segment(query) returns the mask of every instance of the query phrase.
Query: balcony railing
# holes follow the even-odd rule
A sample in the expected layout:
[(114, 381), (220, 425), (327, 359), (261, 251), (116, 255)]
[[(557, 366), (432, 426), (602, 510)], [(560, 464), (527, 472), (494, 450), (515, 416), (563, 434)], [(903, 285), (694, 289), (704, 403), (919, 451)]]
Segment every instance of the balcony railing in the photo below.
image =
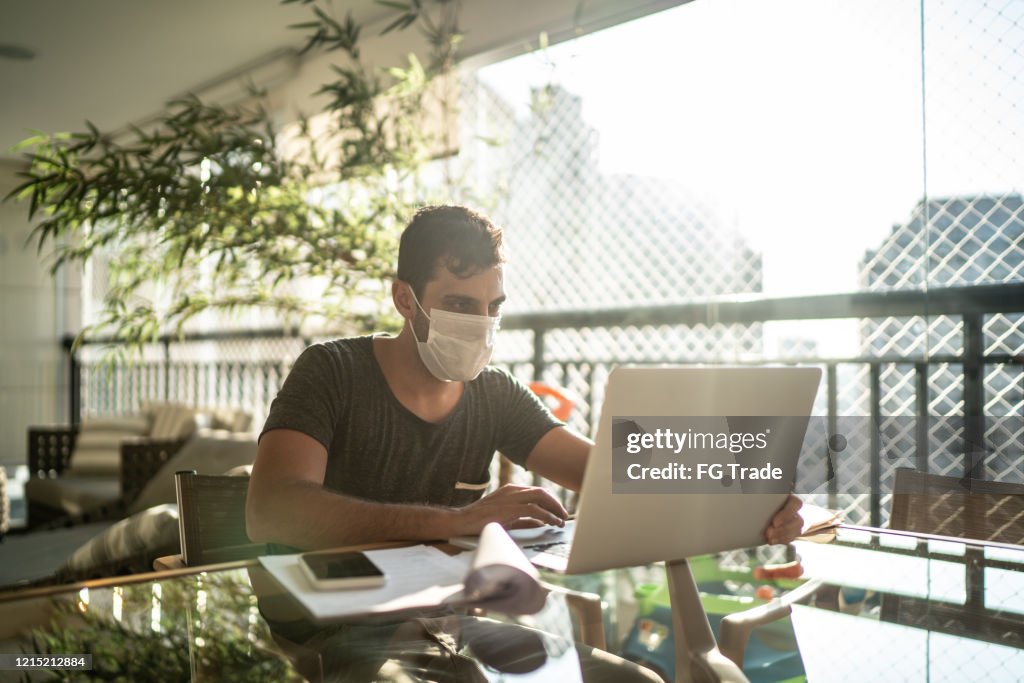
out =
[[(513, 343), (497, 360), (525, 380), (539, 379), (569, 388), (581, 399), (572, 426), (585, 433), (593, 433), (606, 375), (615, 364), (812, 364), (824, 367), (824, 380), (814, 413), (826, 417), (831, 432), (843, 415), (865, 415), (876, 424), (894, 413), (907, 417), (957, 416), (963, 418), (964, 443), (983, 444), (992, 440), (983, 416), (1024, 413), (1024, 315), (1023, 283), (914, 291), (869, 292), (793, 298), (744, 297), (682, 304), (586, 311), (580, 310), (506, 315), (501, 326)], [(136, 411), (144, 400), (173, 400), (199, 405), (233, 405), (250, 409), (260, 422), (295, 357), (316, 338), (302, 338), (283, 328), (212, 333), (162, 339), (147, 349), (141, 361), (104, 371), (95, 348), (105, 340), (86, 342), (75, 355), (67, 338), (70, 379), (69, 408), (74, 423), (84, 416)], [(861, 320), (863, 354), (849, 357), (823, 357), (814, 353), (767, 357), (754, 345), (733, 344), (726, 353), (710, 348), (696, 351), (679, 342), (698, 330), (720, 329), (725, 333), (759, 339), (765, 323), (838, 319)], [(927, 420), (919, 418), (907, 462), (923, 470), (997, 478), (1024, 470), (1024, 458), (1017, 448), (993, 470), (979, 470), (975, 453), (946, 454), (940, 462), (930, 449)], [(838, 493), (842, 476), (829, 481), (830, 504), (847, 509), (851, 521), (882, 524), (884, 502), (881, 446), (875, 438), (863, 461), (865, 471), (845, 475), (865, 478), (867, 493), (844, 500)], [(919, 335), (928, 335), (932, 320), (948, 321), (941, 342), (932, 353), (927, 344), (905, 344), (916, 349), (909, 354), (884, 343), (884, 321), (921, 320)], [(661, 339), (658, 345), (627, 348), (621, 339)], [(864, 333), (874, 327), (883, 337)]]

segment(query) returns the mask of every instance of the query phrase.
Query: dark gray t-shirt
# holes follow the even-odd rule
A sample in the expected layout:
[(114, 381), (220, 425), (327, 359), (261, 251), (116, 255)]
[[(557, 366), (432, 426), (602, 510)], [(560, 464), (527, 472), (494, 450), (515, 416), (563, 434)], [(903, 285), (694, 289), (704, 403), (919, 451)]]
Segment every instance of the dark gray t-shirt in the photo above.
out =
[(406, 409), (393, 395), (374, 356), (372, 336), (333, 340), (308, 347), (298, 358), (273, 403), (260, 436), (274, 429), (285, 428), (302, 432), (322, 443), (329, 453), (324, 486), (336, 492), (378, 502), (411, 503), (462, 506), (481, 498), (494, 452), (499, 451), (521, 466), (542, 435), (560, 424), (530, 390), (505, 371), (488, 366), (476, 379), (466, 383), (463, 395), (451, 414), (440, 424), (427, 423)]

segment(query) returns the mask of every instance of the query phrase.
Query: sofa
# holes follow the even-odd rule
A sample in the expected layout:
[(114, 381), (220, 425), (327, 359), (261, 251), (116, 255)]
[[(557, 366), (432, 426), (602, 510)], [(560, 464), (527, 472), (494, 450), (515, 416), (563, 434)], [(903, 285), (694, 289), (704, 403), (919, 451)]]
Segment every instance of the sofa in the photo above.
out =
[(28, 466), (30, 478), (25, 487), (29, 531), (47, 525), (66, 525), (101, 519), (118, 519), (159, 470), (184, 447), (190, 437), (198, 430), (209, 429), (236, 434), (247, 434), (252, 422), (251, 415), (243, 411), (221, 408), (196, 410), (180, 403), (148, 403), (138, 414), (85, 420), (78, 426), (30, 427), (28, 431)]

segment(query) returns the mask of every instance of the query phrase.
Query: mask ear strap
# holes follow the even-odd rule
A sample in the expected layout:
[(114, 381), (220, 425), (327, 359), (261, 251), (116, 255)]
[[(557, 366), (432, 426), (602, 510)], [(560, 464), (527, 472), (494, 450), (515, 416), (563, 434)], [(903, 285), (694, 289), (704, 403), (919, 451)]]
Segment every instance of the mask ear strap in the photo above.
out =
[[(423, 314), (427, 318), (428, 322), (431, 322), (431, 318), (426, 312), (420, 304), (412, 285), (408, 283), (406, 283), (417, 307)], [(420, 342), (416, 333), (414, 321), (410, 319), (410, 328), (412, 331), (414, 340), (419, 344)]]
[(428, 320), (429, 322), (431, 319), (427, 312), (423, 308), (420, 303), (411, 284), (407, 283), (409, 287), (409, 289), (414, 301), (419, 309)]

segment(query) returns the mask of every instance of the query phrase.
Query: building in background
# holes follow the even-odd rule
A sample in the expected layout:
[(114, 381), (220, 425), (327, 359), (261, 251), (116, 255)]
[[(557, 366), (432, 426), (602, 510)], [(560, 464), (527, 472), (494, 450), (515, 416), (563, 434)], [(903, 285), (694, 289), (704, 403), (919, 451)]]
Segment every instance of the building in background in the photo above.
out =
[[(718, 296), (762, 292), (762, 256), (749, 247), (741, 235), (677, 184), (658, 178), (600, 172), (597, 134), (583, 119), (581, 98), (556, 85), (533, 89), (526, 113), (515, 114), (517, 109), (474, 76), (464, 80), (460, 126), (460, 167), (472, 170), (470, 187), (493, 188), (491, 213), (506, 229), (514, 264), (509, 270), (510, 293), (508, 312), (602, 309), (699, 301)], [(677, 326), (646, 330), (556, 331), (547, 342), (563, 357), (575, 359), (716, 360), (755, 356), (763, 353), (762, 325), (727, 327), (710, 323), (692, 328)], [(527, 345), (513, 342), (502, 346), (508, 360), (529, 353)]]

